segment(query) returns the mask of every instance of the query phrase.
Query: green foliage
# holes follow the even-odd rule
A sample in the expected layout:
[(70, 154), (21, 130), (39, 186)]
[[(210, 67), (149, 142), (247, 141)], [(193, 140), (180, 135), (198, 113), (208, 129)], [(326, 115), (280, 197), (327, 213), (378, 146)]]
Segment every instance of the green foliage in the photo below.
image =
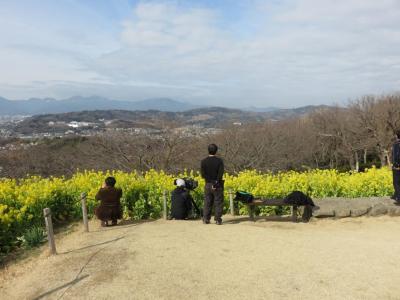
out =
[(19, 240), (22, 242), (22, 246), (23, 246), (28, 249), (30, 249), (36, 247), (40, 245), (44, 242), (45, 238), (45, 232), (42, 227), (38, 226), (34, 226), (31, 228), (29, 228)]

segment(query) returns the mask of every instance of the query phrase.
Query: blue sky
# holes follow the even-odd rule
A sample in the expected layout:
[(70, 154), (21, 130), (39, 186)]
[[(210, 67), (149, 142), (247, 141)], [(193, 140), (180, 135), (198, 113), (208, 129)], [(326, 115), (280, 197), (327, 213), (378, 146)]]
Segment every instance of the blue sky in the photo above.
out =
[(65, 98), (76, 95), (88, 96), (94, 95), (127, 100), (139, 100), (156, 97), (168, 97), (198, 104), (210, 104), (234, 107), (259, 106), (297, 107), (302, 105), (342, 103), (366, 94), (390, 93), (399, 91), (400, 81), (400, 1), (396, 0), (281, 0), (218, 1), (206, 0), (197, 1), (65, 0), (0, 0), (0, 96), (12, 99), (39, 97)]

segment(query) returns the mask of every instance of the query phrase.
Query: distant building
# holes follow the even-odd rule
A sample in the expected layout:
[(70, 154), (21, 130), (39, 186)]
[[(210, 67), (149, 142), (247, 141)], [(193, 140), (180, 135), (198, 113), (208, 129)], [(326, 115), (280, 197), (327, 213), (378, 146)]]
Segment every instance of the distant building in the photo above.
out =
[(90, 123), (86, 122), (82, 122), (72, 121), (69, 124), (68, 122), (68, 126), (73, 128), (86, 127), (90, 126)]

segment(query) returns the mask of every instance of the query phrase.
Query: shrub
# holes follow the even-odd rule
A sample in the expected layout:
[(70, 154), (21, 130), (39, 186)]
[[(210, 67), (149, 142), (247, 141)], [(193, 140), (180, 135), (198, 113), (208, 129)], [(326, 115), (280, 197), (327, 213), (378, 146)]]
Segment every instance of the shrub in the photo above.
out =
[(45, 238), (45, 232), (42, 227), (38, 226), (34, 226), (26, 231), (23, 236), (19, 239), (22, 243), (22, 244), (25, 248), (30, 249), (36, 247), (40, 245), (44, 242)]

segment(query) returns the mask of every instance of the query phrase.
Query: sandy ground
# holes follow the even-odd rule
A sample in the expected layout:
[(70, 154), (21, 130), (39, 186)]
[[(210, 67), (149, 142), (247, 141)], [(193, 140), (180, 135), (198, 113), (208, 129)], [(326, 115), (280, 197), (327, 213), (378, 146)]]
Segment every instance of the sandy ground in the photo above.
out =
[(198, 221), (165, 221), (161, 220), (106, 228), (100, 228), (97, 223), (91, 223), (91, 233), (84, 233), (80, 227), (73, 233), (57, 237), (58, 256), (49, 257), (45, 246), (41, 254), (14, 264), (0, 271), (0, 299), (226, 299), (400, 299), (400, 219), (385, 216), (335, 220), (315, 220), (307, 224), (259, 220), (253, 223), (244, 218), (227, 219), (222, 226), (202, 224)]

